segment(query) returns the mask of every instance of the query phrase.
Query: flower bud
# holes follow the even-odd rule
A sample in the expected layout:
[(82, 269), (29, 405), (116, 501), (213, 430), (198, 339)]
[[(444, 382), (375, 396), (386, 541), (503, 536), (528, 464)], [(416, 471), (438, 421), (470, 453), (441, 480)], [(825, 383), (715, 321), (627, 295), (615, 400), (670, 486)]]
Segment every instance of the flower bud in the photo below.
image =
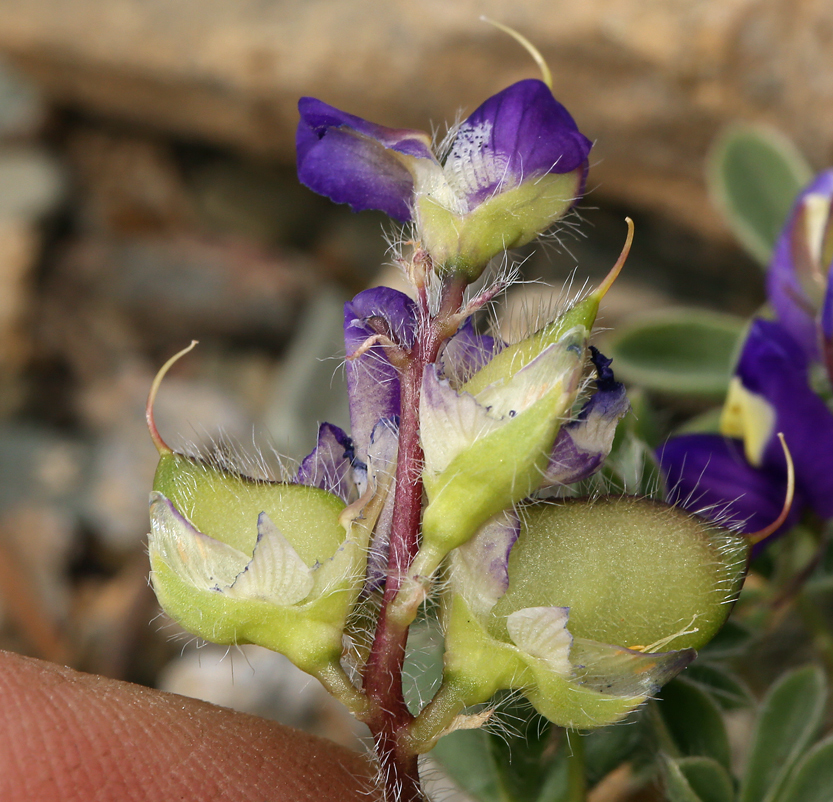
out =
[[(542, 348), (536, 356), (513, 373), (485, 386), (474, 395), (464, 391), (459, 393), (439, 377), (433, 365), (426, 370), (421, 401), (421, 436), (425, 458), (424, 481), (428, 502), (423, 519), (423, 550), (434, 551), (436, 562), (450, 550), (464, 543), (488, 518), (526, 497), (540, 485), (558, 429), (574, 402), (583, 371), (588, 331), (580, 324), (568, 330), (558, 339)], [(479, 374), (463, 387), (471, 386)]]
[(429, 504), (423, 517), (423, 553), (419, 567), (435, 566), (449, 550), (463, 544), (492, 516), (523, 499), (546, 482), (555, 439), (576, 398), (584, 368), (589, 335), (602, 298), (622, 265), (618, 263), (610, 277), (592, 294), (525, 339), (505, 347), (456, 390), (431, 367), (425, 373), (421, 405), (421, 436), (425, 459), (424, 481)]

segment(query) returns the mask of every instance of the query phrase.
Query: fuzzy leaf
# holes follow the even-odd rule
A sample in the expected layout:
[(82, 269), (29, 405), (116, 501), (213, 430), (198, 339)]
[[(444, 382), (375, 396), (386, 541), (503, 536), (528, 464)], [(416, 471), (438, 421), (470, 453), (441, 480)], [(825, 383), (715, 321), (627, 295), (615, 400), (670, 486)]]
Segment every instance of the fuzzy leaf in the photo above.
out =
[(403, 691), (410, 712), (415, 715), (431, 700), (442, 681), (443, 659), (443, 643), (442, 632), (434, 619), (424, 619), (416, 622), (409, 628), (405, 661), (403, 665), (402, 675)]
[(826, 684), (822, 670), (813, 665), (788, 672), (772, 687), (763, 701), (758, 716), (751, 750), (741, 787), (740, 802), (770, 802), (776, 798), (787, 777), (815, 736), (823, 717), (827, 694)]
[(614, 359), (617, 373), (620, 378), (650, 390), (675, 395), (689, 395), (703, 397), (722, 397), (727, 389), (738, 345), (746, 324), (741, 318), (698, 309), (677, 309), (642, 315), (619, 327), (605, 342), (605, 353)]
[(795, 767), (794, 772), (781, 793), (777, 798), (777, 802), (829, 802), (833, 785), (833, 738), (827, 738), (811, 749)]
[(702, 757), (689, 757), (677, 760), (666, 759), (666, 778), (668, 794), (670, 802), (733, 802), (734, 792), (731, 777), (725, 768), (712, 758)]
[(796, 197), (813, 176), (810, 167), (792, 142), (774, 129), (750, 125), (736, 125), (726, 131), (715, 144), (710, 155), (707, 176), (710, 191), (717, 206), (723, 213), (728, 224), (740, 242), (754, 258), (765, 267), (769, 262), (773, 247)]
[(455, 783), (470, 796), (481, 802), (506, 802), (500, 790), (498, 775), (493, 759), (488, 734), (482, 730), (460, 730), (443, 737), (431, 753)]
[(754, 702), (754, 698), (750, 690), (741, 679), (729, 670), (722, 666), (699, 660), (686, 671), (686, 679), (708, 693), (723, 710), (731, 710), (750, 707)]
[[(489, 733), (489, 743), (503, 798), (509, 802), (528, 802), (534, 800), (541, 802), (562, 798), (561, 794), (566, 791), (567, 771), (566, 752), (569, 748), (563, 732), (538, 715), (530, 715), (529, 710), (518, 704), (508, 708), (505, 712), (509, 720), (515, 722), (512, 733)], [(582, 737), (575, 733), (570, 733), (569, 737)]]
[(720, 711), (712, 699), (691, 682), (678, 678), (663, 689), (659, 708), (662, 718), (681, 753), (685, 756), (713, 758), (728, 771), (730, 767), (730, 752), (728, 738)]

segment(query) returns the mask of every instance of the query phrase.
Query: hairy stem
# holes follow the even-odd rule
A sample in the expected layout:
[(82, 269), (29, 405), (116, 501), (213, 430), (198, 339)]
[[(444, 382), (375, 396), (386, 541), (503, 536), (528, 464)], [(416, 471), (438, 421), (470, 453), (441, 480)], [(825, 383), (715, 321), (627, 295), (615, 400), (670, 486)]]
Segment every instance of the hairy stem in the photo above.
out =
[(458, 687), (445, 682), (439, 689), (433, 698), (414, 720), (409, 729), (409, 737), (413, 745), (414, 750), (423, 753), (431, 749), (442, 734), (447, 731), (465, 707), (464, 695)]
[(567, 731), (568, 747), (568, 786), (566, 799), (570, 802), (586, 802), (587, 794), (587, 789), (584, 746), (583, 736), (577, 731)]
[(373, 734), (385, 786), (386, 800), (409, 802), (423, 799), (419, 783), (416, 755), (408, 739), (408, 728), (413, 718), (407, 708), (402, 689), (402, 673), (409, 622), (389, 614), (419, 547), (419, 537), (423, 495), (422, 474), (423, 455), (419, 432), (419, 407), (422, 379), (425, 367), (435, 361), (442, 343), (453, 331), (448, 322), (460, 308), (465, 284), (459, 281), (451, 281), (444, 286), (440, 309), (436, 317), (431, 317), (425, 295), (420, 298), (421, 323), (414, 346), (403, 367), (400, 380), (401, 392), (399, 443), (394, 494), (394, 506), (386, 583), (373, 642), (364, 673), (364, 689), (370, 704), (368, 724)]

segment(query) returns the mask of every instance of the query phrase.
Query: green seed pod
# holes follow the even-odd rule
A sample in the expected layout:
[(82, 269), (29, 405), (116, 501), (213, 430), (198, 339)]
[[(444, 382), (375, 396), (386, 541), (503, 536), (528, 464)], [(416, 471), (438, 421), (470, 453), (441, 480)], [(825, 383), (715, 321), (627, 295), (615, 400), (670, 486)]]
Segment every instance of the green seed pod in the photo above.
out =
[(451, 553), (448, 589), (443, 613), (446, 627), (445, 692), (466, 705), (485, 702), (500, 688), (522, 691), (540, 713), (562, 727), (589, 728), (618, 721), (684, 668), (725, 622), (746, 571), (747, 539), (669, 505), (631, 497), (609, 497), (527, 505), (520, 510), (514, 534), (511, 517), (492, 520), (474, 539)]
[(660, 642), (672, 648), (702, 648), (725, 622), (745, 574), (748, 540), (669, 504), (633, 497), (605, 497), (595, 500), (570, 500), (555, 504), (539, 504), (524, 510), (522, 533), (512, 550), (509, 562), (509, 589), (494, 607), (489, 628), (496, 633), (505, 632), (505, 616), (525, 607), (556, 605), (570, 608), (570, 631), (574, 636), (641, 649)]
[(159, 372), (150, 392), (147, 415), (150, 433), (160, 455), (150, 501), (151, 525), (149, 544), (153, 587), (165, 612), (187, 630), (212, 642), (224, 644), (254, 643), (284, 654), (300, 668), (319, 678), (331, 692), (360, 714), (364, 700), (340, 668), (343, 628), (360, 592), (365, 574), (369, 529), (356, 520), (362, 510), (347, 507), (340, 497), (316, 487), (251, 479), (212, 462), (191, 458), (172, 451), (163, 441), (153, 421), (153, 401), (166, 370), (190, 348), (174, 356)]

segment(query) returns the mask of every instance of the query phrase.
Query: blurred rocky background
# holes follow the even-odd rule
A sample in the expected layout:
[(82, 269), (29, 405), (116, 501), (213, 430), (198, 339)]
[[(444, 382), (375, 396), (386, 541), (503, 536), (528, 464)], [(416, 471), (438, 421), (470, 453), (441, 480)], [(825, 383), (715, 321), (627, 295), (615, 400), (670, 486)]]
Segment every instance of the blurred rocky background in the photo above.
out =
[[(625, 213), (636, 220), (636, 243), (625, 276), (608, 298), (605, 326), (638, 310), (683, 303), (748, 314), (764, 299), (760, 270), (736, 246), (708, 201), (703, 174), (709, 145), (725, 125), (737, 120), (771, 123), (792, 137), (818, 169), (831, 163), (833, 148), (833, 6), (821, 0), (586, 0), (580, 3), (421, 0), (380, 4), (369, 0), (0, 0), (0, 646), (111, 676), (148, 683), (274, 717), (350, 743), (357, 731), (314, 684), (262, 650), (200, 649), (162, 618), (147, 584), (146, 500), (157, 458), (142, 421), (146, 394), (156, 368), (193, 338), (201, 343), (173, 372), (160, 394), (156, 421), (171, 444), (225, 438), (245, 451), (260, 445), (296, 460), (311, 448), (318, 420), (347, 424), (340, 367), (341, 303), (371, 283), (395, 279), (382, 235), (388, 227), (380, 214), (353, 215), (297, 185), (293, 168), (297, 97), (309, 94), (389, 126), (440, 127), (512, 81), (536, 75), (531, 60), (511, 39), (477, 20), (484, 13), (530, 36), (553, 68), (556, 93), (596, 145), (581, 225), (565, 227), (557, 240), (526, 253), (525, 275), (561, 285), (575, 267), (579, 281), (605, 273), (622, 247)], [(526, 286), (513, 295), (507, 325), (540, 302), (542, 290)]]

